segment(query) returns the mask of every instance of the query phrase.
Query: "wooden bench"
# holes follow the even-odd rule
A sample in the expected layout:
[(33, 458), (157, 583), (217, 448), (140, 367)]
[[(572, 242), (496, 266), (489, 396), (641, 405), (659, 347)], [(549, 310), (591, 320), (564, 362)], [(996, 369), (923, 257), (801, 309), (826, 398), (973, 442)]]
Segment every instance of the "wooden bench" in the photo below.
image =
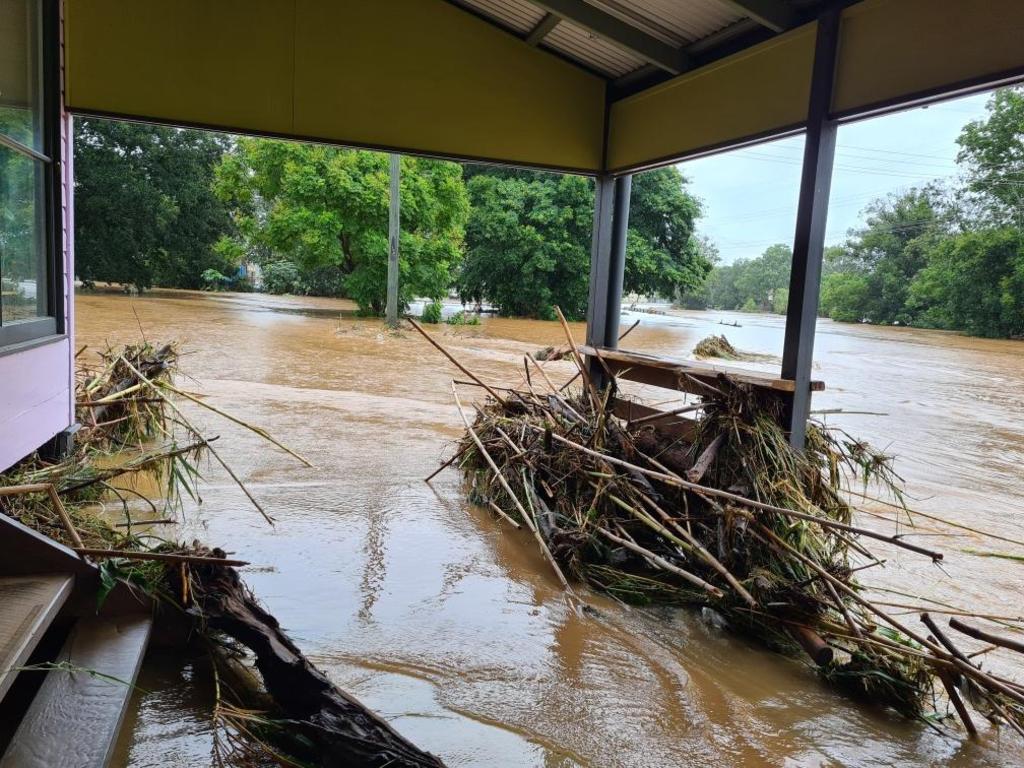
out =
[[(666, 357), (617, 349), (597, 348), (585, 345), (580, 347), (580, 353), (591, 357), (600, 356), (613, 374), (619, 378), (653, 386), (701, 395), (708, 393), (708, 387), (714, 387), (722, 374), (728, 375), (732, 380), (781, 394), (795, 392), (794, 380), (780, 378), (769, 373), (725, 365), (690, 361), (682, 361)], [(811, 392), (823, 391), (825, 386), (823, 381), (811, 381)]]

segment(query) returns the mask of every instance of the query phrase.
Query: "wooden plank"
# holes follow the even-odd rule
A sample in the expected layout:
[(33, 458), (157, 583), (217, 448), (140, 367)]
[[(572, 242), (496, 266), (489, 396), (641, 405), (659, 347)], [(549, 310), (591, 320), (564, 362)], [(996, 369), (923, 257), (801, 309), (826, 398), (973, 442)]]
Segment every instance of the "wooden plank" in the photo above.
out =
[[(714, 386), (719, 377), (723, 374), (738, 382), (782, 393), (794, 392), (794, 382), (763, 372), (717, 364), (678, 360), (649, 354), (610, 349), (602, 347), (597, 350), (614, 374), (621, 378), (668, 389), (684, 391), (699, 395), (707, 393), (707, 389), (701, 383)], [(825, 389), (824, 381), (811, 381), (811, 391), (821, 391)], [(596, 353), (592, 346), (583, 346), (579, 348), (582, 354), (592, 356)]]
[(0, 579), (0, 700), (4, 696), (18, 673), (17, 668), (24, 664), (44, 633), (71, 593), (74, 577), (68, 574), (44, 574), (46, 575), (12, 577)]
[(615, 398), (612, 404), (612, 409), (615, 415), (627, 421), (627, 422), (643, 418), (650, 419), (649, 423), (657, 426), (660, 432), (667, 435), (689, 441), (695, 437), (697, 424), (695, 420), (677, 415), (667, 415), (656, 420), (651, 418), (660, 413), (665, 413), (664, 409), (657, 409), (634, 401)]
[(141, 664), (151, 629), (151, 619), (147, 614), (112, 618), (92, 617), (80, 620), (73, 629), (57, 660), (68, 663), (74, 671), (52, 669), (32, 702), (0, 763), (0, 768), (52, 768), (56, 766), (73, 766), (77, 768), (104, 768), (110, 759), (129, 698)]

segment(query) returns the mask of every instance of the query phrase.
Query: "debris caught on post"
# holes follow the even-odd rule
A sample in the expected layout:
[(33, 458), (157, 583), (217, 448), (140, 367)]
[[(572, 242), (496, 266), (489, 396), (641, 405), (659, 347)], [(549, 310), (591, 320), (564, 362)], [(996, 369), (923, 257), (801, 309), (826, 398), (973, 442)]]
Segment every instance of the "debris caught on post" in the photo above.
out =
[[(556, 565), (556, 574), (587, 583), (626, 603), (700, 606), (714, 611), (731, 630), (757, 639), (775, 650), (810, 656), (824, 680), (850, 695), (893, 708), (912, 718), (926, 718), (929, 704), (957, 680), (968, 687), (970, 705), (982, 716), (1017, 730), (1024, 727), (1024, 686), (1000, 679), (931, 635), (919, 632), (866, 596), (870, 591), (854, 574), (885, 562), (864, 544), (873, 540), (939, 563), (944, 553), (907, 540), (913, 532), (904, 524), (894, 532), (859, 524), (850, 490), (875, 485), (902, 505), (901, 482), (888, 457), (837, 429), (812, 421), (805, 451), (793, 450), (782, 427), (784, 401), (776, 394), (722, 375), (699, 398), (699, 407), (687, 406), (663, 417), (628, 421), (615, 414), (619, 383), (612, 376), (600, 390), (569, 340), (564, 358), (574, 361), (580, 387), (556, 389), (547, 375), (505, 394), (503, 400), (485, 399), (452, 460), (466, 476), (472, 501), (531, 526)], [(962, 699), (948, 695), (969, 734), (977, 731)]]

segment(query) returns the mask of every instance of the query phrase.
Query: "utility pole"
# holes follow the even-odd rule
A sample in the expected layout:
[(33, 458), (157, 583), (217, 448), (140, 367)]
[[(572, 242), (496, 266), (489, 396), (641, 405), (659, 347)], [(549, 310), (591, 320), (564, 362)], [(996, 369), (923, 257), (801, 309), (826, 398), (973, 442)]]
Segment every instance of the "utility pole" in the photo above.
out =
[(400, 155), (392, 153), (390, 156), (389, 248), (389, 256), (387, 278), (386, 318), (388, 325), (392, 328), (398, 328), (399, 249), (400, 221)]

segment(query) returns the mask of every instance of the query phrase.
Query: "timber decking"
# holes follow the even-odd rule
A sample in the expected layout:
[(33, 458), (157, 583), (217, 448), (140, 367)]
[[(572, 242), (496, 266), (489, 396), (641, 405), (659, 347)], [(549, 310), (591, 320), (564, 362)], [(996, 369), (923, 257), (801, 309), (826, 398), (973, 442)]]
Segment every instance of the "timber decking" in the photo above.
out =
[[(736, 367), (701, 362), (683, 361), (660, 356), (601, 347), (595, 350), (617, 377), (655, 386), (689, 392), (696, 395), (707, 394), (706, 385), (713, 386), (723, 373), (735, 381), (781, 393), (792, 393), (796, 387), (793, 380), (780, 378), (769, 373)], [(811, 381), (811, 391), (823, 391), (825, 386), (823, 381)], [(580, 352), (586, 356), (596, 356), (592, 346), (580, 346)]]
[(67, 574), (47, 574), (43, 575), (0, 578), (0, 700), (4, 696), (17, 674), (17, 668), (25, 662), (72, 591), (74, 577)]
[(104, 768), (110, 758), (149, 637), (152, 619), (147, 615), (130, 615), (110, 618), (92, 617), (80, 620), (74, 627), (56, 662), (66, 662), (70, 668), (51, 670), (24, 717), (7, 751), (0, 760), (1, 768)]

